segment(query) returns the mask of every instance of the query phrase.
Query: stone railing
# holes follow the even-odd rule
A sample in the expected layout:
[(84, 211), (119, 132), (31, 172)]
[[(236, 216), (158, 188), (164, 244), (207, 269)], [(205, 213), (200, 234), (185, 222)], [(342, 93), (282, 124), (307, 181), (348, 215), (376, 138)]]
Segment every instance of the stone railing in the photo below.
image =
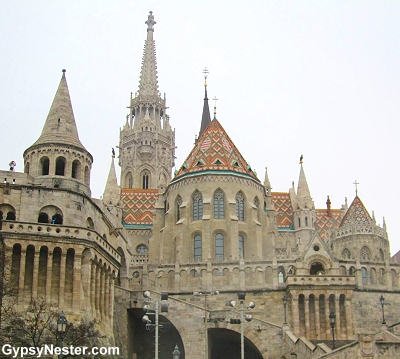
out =
[(387, 237), (386, 233), (384, 229), (378, 226), (374, 225), (358, 225), (354, 226), (345, 226), (337, 229), (336, 232), (336, 238), (340, 238), (346, 236), (354, 234), (374, 234), (379, 236), (385, 238)]
[(322, 286), (341, 285), (355, 285), (355, 276), (331, 276), (319, 275), (311, 276), (289, 275), (286, 280), (287, 285), (310, 285), (319, 286), (324, 285)]
[(121, 262), (121, 256), (114, 247), (113, 247), (101, 236), (95, 231), (89, 228), (75, 227), (54, 224), (21, 222), (9, 221), (2, 221), (2, 231), (26, 235), (35, 235), (39, 234), (45, 237), (47, 236), (63, 238), (69, 237), (68, 238), (87, 241), (94, 243), (113, 256), (119, 262)]
[(131, 260), (131, 265), (139, 265), (143, 263), (148, 263), (149, 259), (149, 258), (148, 254), (145, 254), (141, 255), (134, 255)]

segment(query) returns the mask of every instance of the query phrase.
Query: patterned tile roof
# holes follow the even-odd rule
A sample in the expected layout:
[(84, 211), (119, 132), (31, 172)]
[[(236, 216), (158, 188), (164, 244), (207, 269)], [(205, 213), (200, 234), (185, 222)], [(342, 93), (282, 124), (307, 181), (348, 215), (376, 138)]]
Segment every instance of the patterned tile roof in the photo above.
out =
[(362, 202), (358, 196), (356, 196), (346, 213), (340, 224), (340, 227), (354, 225), (352, 224), (359, 225), (364, 225), (372, 223), (372, 219)]
[(155, 208), (158, 197), (158, 189), (129, 189), (125, 188), (121, 190), (121, 195), (123, 210), (123, 224), (132, 224), (151, 225), (153, 222), (153, 212)]
[(214, 118), (207, 127), (196, 143), (186, 160), (174, 177), (177, 178), (188, 174), (212, 170), (219, 171), (228, 171), (235, 172), (250, 176), (258, 181), (257, 176), (242, 156), (220, 123)]
[(272, 201), (274, 205), (275, 210), (277, 213), (276, 220), (278, 228), (283, 228), (290, 229), (293, 224), (293, 210), (289, 194), (288, 192), (272, 192)]
[(331, 209), (329, 217), (327, 209), (316, 209), (316, 228), (319, 234), (322, 239), (328, 239), (330, 235), (330, 231), (335, 228), (338, 228), (340, 223), (342, 219), (342, 211), (339, 209)]

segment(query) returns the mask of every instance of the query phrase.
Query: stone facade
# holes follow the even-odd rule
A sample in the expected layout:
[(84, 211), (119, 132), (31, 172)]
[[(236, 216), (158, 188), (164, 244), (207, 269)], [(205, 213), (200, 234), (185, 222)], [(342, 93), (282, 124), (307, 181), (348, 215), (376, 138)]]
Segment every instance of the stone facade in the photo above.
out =
[[(252, 316), (252, 320), (243, 322), (246, 359), (367, 358), (397, 358), (400, 346), (398, 319), (395, 308), (400, 304), (400, 262), (390, 254), (386, 225), (378, 226), (357, 194), (349, 207), (347, 202), (339, 209), (331, 209), (329, 197), (325, 209), (315, 209), (301, 160), (297, 189), (294, 185), (286, 192), (272, 192), (267, 170), (262, 183), (217, 119), (210, 117), (206, 87), (199, 137), (182, 166), (172, 175), (174, 163), (175, 133), (170, 126), (165, 97), (161, 97), (158, 91), (154, 38), (154, 15), (150, 13), (146, 22), (147, 33), (138, 92), (131, 96), (126, 122), (120, 133), (118, 162), (121, 167), (120, 187), (117, 182), (113, 156), (102, 201), (90, 197), (90, 174), (93, 158), (80, 142), (64, 72), (40, 138), (24, 152), (24, 173), (0, 171), (4, 182), (0, 186), (1, 241), (11, 268), (11, 275), (18, 287), (18, 304), (23, 308), (33, 298), (42, 297), (70, 316), (96, 318), (104, 335), (121, 348), (123, 358), (154, 358), (154, 333), (145, 329), (143, 306), (160, 304), (159, 352), (161, 358), (170, 357), (177, 344), (183, 358), (199, 359), (240, 358), (241, 324), (235, 324), (242, 314)], [(151, 292), (151, 301), (142, 297), (145, 289)], [(335, 325), (332, 331), (330, 314), (335, 314)], [(256, 305), (253, 309), (245, 307), (251, 300)], [(239, 301), (234, 309), (230, 305), (231, 300)], [(154, 310), (148, 313), (154, 325)], [(385, 298), (384, 307), (380, 301), (381, 294)], [(168, 300), (163, 299), (162, 293), (168, 293)], [(335, 334), (336, 348), (331, 347)], [(237, 300), (239, 292), (246, 298)]]

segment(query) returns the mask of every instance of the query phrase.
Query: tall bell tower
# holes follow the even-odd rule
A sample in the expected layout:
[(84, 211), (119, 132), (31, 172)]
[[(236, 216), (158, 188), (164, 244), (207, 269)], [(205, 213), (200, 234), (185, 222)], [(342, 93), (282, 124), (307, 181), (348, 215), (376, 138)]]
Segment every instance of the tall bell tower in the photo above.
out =
[(175, 131), (170, 127), (169, 117), (166, 113), (166, 94), (162, 97), (158, 90), (158, 84), (155, 49), (155, 43), (153, 36), (155, 23), (153, 14), (151, 11), (146, 22), (147, 28), (147, 38), (145, 43), (139, 84), (139, 88), (135, 95), (131, 94), (129, 107), (130, 111), (126, 118), (126, 122), (120, 132), (119, 155), (119, 164), (121, 168), (121, 188), (157, 189), (162, 193), (170, 181), (175, 157)]

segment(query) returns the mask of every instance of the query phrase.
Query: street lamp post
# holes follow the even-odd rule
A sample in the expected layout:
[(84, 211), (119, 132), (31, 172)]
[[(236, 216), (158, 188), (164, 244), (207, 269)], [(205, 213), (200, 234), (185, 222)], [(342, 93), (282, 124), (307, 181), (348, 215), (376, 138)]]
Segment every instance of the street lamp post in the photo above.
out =
[(208, 359), (208, 324), (207, 311), (208, 313), (207, 304), (207, 297), (210, 295), (218, 295), (219, 293), (219, 291), (215, 291), (208, 293), (194, 292), (193, 295), (196, 296), (204, 296), (204, 301), (205, 299), (204, 306), (204, 311), (205, 339), (205, 359)]
[[(241, 359), (244, 359), (244, 307), (245, 293), (243, 292), (239, 292), (238, 294), (238, 298), (240, 302), (240, 315), (241, 335)], [(255, 307), (255, 303), (251, 301), (248, 305), (247, 308), (253, 309)], [(249, 322), (252, 320), (252, 316), (250, 314), (246, 315), (245, 320)], [(229, 302), (230, 306), (236, 308), (236, 301), (233, 300)]]
[(286, 295), (287, 294), (285, 294), (282, 299), (284, 308), (284, 323), (282, 324), (287, 325), (287, 317), (286, 313), (287, 303), (287, 299), (288, 299)]
[(335, 348), (335, 322), (336, 314), (335, 316), (334, 312), (331, 312), (329, 316), (331, 328), (332, 328), (332, 344), (334, 350)]
[(61, 359), (63, 358), (62, 350), (63, 348), (63, 342), (66, 331), (67, 324), (68, 322), (63, 312), (60, 315), (58, 320), (57, 321), (57, 332), (59, 333), (60, 345), (61, 352), (58, 357)]
[[(151, 330), (154, 326), (155, 332), (155, 359), (159, 358), (158, 354), (159, 340), (159, 301), (155, 301), (154, 303), (154, 307), (155, 323), (151, 325), (151, 321), (148, 315), (150, 313), (146, 313), (142, 318), (142, 322), (146, 323), (146, 330)], [(150, 291), (145, 291), (142, 295), (150, 301), (151, 301), (151, 296)], [(168, 300), (168, 293), (162, 293), (161, 296), (161, 300)], [(161, 306), (161, 312), (166, 311), (167, 311), (167, 307), (162, 305)], [(150, 306), (146, 304), (143, 309), (148, 310), (150, 309)]]
[(385, 298), (384, 299), (383, 295), (380, 296), (380, 301), (382, 308), (382, 324), (385, 325), (386, 323), (384, 312)]

